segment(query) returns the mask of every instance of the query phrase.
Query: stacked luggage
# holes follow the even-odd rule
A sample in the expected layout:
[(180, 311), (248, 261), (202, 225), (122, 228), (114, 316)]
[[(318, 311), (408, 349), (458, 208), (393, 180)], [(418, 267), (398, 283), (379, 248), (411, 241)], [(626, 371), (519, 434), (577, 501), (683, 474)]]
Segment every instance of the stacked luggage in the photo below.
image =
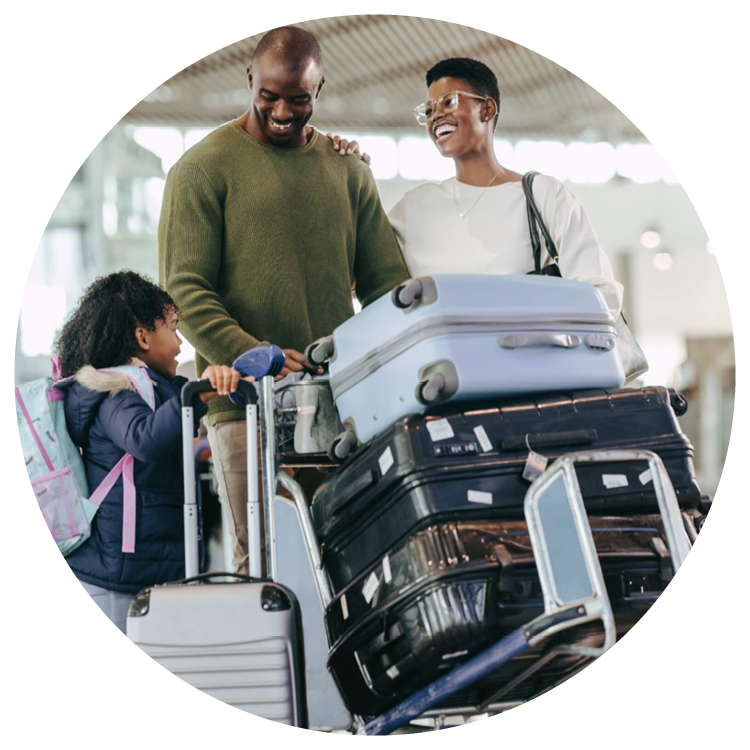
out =
[[(315, 494), (311, 514), (334, 596), (324, 615), (330, 647), (329, 667), (351, 712), (374, 717), (544, 611), (543, 601), (523, 511), (529, 482), (557, 457), (576, 451), (628, 449), (654, 451), (663, 461), (688, 525), (703, 503), (693, 467), (693, 449), (676, 420), (688, 407), (683, 397), (663, 387), (622, 389), (624, 377), (601, 295), (590, 285), (533, 277), (437, 277), (424, 281), (415, 307), (397, 297), (382, 299), (312, 348), (335, 357), (330, 366), (336, 406), (349, 434), (344, 455), (355, 442), (363, 443)], [(674, 575), (650, 473), (645, 463), (580, 464), (578, 478), (620, 636), (630, 630)], [(451, 699), (451, 705), (488, 706), (499, 700), (510, 706), (550, 688), (585, 666), (586, 661), (565, 653), (562, 641), (506, 667)], [(390, 334), (403, 329), (384, 344), (373, 342), (376, 320)], [(593, 628), (575, 635), (595, 645), (602, 635)], [(536, 659), (533, 675), (523, 681), (518, 676)]]
[[(381, 298), (326, 337), (308, 347), (306, 357), (313, 365), (329, 361), (331, 387), (340, 419), (350, 434), (363, 443), (403, 416), (440, 404), (474, 400), (495, 395), (526, 394), (568, 389), (615, 388), (625, 384), (625, 374), (618, 354), (615, 324), (601, 294), (591, 284), (542, 276), (437, 275), (409, 281)], [(338, 458), (345, 458), (346, 450), (337, 450)]]

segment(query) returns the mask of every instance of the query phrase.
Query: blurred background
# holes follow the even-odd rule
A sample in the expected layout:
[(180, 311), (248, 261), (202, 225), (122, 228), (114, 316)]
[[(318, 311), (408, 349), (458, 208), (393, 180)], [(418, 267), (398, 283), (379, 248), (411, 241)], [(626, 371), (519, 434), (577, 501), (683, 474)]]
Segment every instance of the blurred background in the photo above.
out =
[[(730, 315), (722, 280), (709, 238), (678, 180), (635, 126), (619, 110), (576, 76), (536, 53), (501, 38), (463, 26), (414, 17), (360, 15), (298, 23), (316, 35), (323, 48), (327, 78), (311, 124), (320, 130), (356, 138), (369, 155), (386, 212), (405, 192), (426, 181), (440, 181), (454, 175), (453, 162), (441, 157), (410, 113), (425, 97), (424, 73), (434, 63), (446, 57), (467, 56), (482, 60), (497, 73), (502, 98), (496, 148), (502, 165), (520, 172), (534, 169), (560, 178), (580, 197), (626, 291), (625, 313), (652, 366), (642, 382), (676, 387), (688, 397), (690, 409), (680, 422), (696, 448), (696, 464), (703, 491), (713, 495), (718, 484), (730, 435), (734, 400), (735, 362)], [(39, 245), (27, 283), (18, 324), (15, 365), (16, 383), (47, 376), (54, 336), (85, 287), (98, 276), (126, 267), (157, 278), (157, 228), (166, 173), (182, 154), (215, 127), (244, 113), (250, 102), (245, 71), (262, 33), (224, 48), (186, 68), (148, 95), (103, 139), (74, 176), (54, 212)], [(186, 367), (194, 354), (186, 341), (181, 355)]]

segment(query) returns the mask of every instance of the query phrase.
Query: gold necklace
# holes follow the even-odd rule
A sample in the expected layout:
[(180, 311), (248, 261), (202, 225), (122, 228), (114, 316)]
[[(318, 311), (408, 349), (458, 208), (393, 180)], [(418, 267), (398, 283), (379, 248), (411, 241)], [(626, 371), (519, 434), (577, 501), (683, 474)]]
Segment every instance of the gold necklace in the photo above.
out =
[(459, 216), (463, 219), (473, 210), (499, 174), (504, 170), (502, 166), (499, 171), (494, 175), (488, 184), (483, 190), (479, 197), (466, 213), (462, 213), (456, 197), (456, 186), (458, 182), (457, 176), (454, 180), (453, 199), (459, 213)]

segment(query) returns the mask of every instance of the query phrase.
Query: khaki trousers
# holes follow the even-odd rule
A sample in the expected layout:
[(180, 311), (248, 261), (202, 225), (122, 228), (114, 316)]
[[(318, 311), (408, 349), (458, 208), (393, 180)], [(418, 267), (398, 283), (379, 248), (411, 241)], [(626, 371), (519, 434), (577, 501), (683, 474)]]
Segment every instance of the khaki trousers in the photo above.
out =
[[(232, 543), (234, 572), (247, 575), (249, 570), (248, 532), (247, 523), (247, 443), (246, 424), (244, 420), (221, 422), (207, 429), (217, 481), (219, 494), (225, 511), (229, 513), (228, 525)], [(315, 489), (322, 483), (325, 475), (314, 469), (283, 470), (301, 483), (309, 501)], [(262, 529), (264, 523), (262, 473), (259, 436), (258, 447), (258, 491), (261, 502), (260, 524)], [(261, 556), (263, 572), (267, 574), (265, 560), (265, 535), (261, 534)], [(283, 488), (279, 487), (276, 492), (285, 497), (291, 497)]]

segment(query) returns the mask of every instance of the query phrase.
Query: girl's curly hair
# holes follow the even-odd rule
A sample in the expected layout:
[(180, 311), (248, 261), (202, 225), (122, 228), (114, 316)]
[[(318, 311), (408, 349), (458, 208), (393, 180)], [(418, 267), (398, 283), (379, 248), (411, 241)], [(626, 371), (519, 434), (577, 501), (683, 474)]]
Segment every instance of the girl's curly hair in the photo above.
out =
[(66, 377), (75, 374), (83, 365), (90, 365), (95, 368), (114, 367), (126, 364), (138, 351), (135, 330), (140, 326), (154, 331), (157, 319), (165, 321), (172, 312), (177, 313), (177, 308), (171, 297), (163, 290), (148, 279), (132, 271), (125, 270), (96, 279), (86, 290), (55, 341), (55, 350), (60, 356), (62, 375)]

